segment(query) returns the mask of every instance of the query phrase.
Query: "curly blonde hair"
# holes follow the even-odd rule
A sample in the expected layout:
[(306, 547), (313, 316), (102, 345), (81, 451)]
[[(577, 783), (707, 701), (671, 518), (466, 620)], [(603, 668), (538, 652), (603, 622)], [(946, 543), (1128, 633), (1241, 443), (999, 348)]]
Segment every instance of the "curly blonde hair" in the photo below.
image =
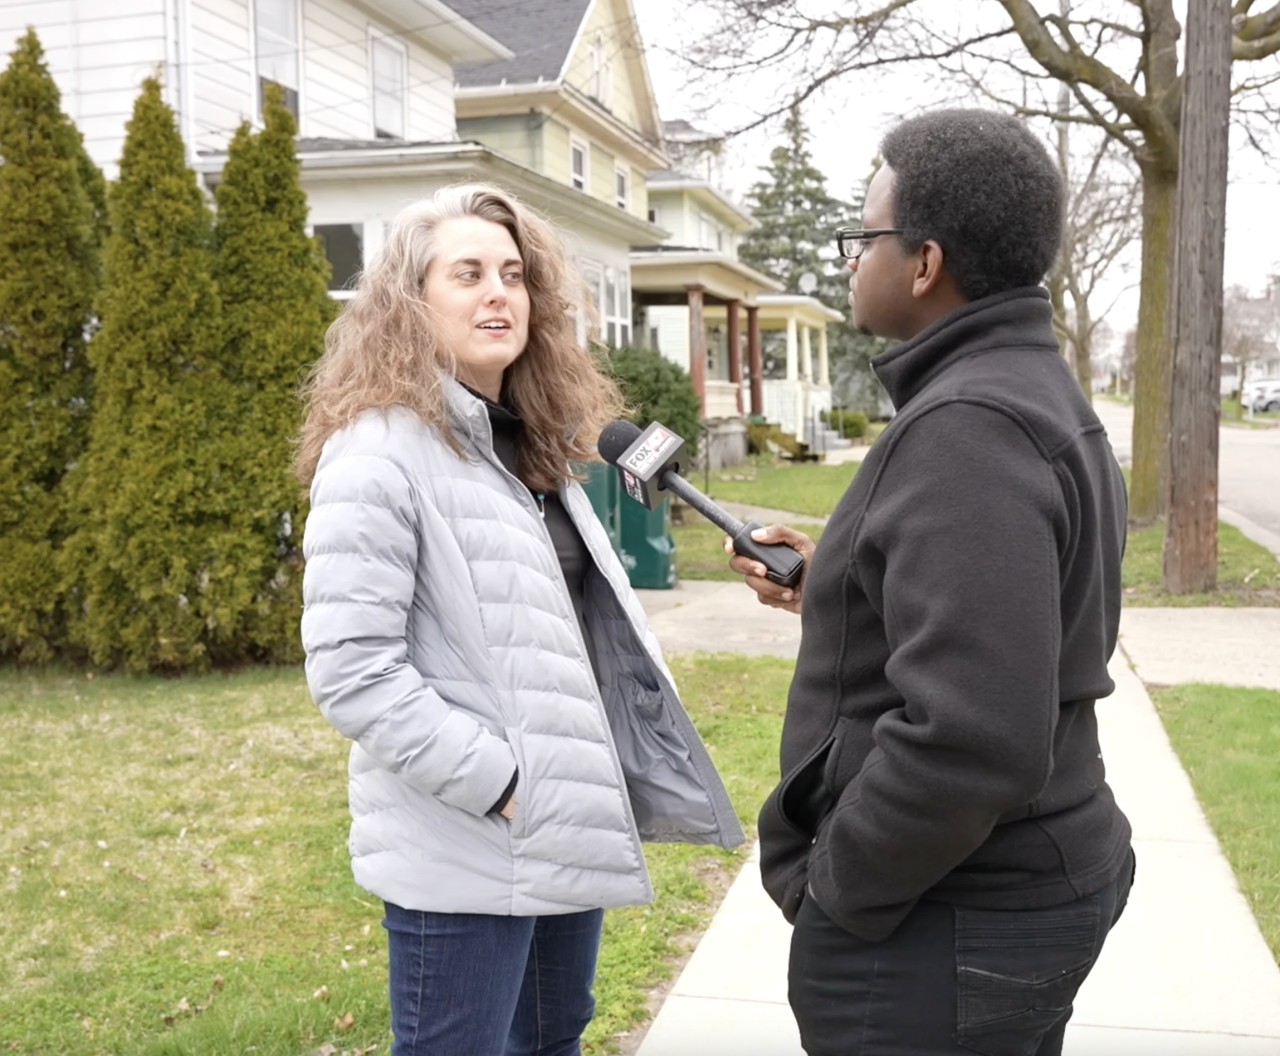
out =
[(624, 412), (623, 401), (616, 383), (602, 371), (596, 354), (578, 338), (579, 320), (585, 318), (593, 337), (598, 331), (598, 320), (589, 290), (568, 261), (562, 242), (552, 225), (503, 190), (487, 184), (449, 186), (403, 209), (393, 222), (379, 260), (362, 276), (355, 295), (326, 334), (326, 349), (303, 387), (306, 413), (294, 467), (303, 484), (311, 483), (326, 439), (370, 409), (403, 405), (439, 432), (461, 458), (464, 450), (449, 421), (443, 382), (457, 370), (452, 354), (440, 344), (423, 296), (428, 266), (437, 252), (435, 229), (446, 220), (477, 216), (508, 229), (521, 255), (530, 302), (529, 335), (525, 350), (507, 370), (503, 385), (506, 399), (525, 422), (525, 440), (520, 449), (520, 475), (532, 488), (552, 491), (572, 475), (569, 462), (597, 460), (595, 446), (603, 426)]

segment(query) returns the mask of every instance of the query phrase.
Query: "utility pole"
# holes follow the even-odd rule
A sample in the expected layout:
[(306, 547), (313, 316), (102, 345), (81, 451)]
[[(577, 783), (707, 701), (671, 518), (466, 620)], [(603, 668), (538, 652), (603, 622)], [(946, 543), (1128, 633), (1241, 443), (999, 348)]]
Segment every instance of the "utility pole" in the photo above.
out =
[(1217, 505), (1220, 402), (1219, 391), (1223, 312), (1223, 276), (1232, 40), (1232, 8), (1230, 0), (1196, 0), (1188, 5), (1176, 224), (1177, 234), (1172, 312), (1173, 328), (1172, 398), (1170, 413), (1170, 448), (1169, 507), (1164, 555), (1164, 585), (1173, 594), (1216, 590), (1218, 539)]

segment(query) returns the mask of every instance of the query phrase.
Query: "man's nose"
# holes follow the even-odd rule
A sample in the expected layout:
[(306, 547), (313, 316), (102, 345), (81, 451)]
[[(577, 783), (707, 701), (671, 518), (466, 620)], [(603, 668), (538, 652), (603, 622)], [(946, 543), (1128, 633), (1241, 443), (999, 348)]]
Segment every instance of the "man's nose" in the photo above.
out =
[(858, 268), (858, 257), (853, 257), (846, 260), (845, 265), (850, 271), (856, 273)]

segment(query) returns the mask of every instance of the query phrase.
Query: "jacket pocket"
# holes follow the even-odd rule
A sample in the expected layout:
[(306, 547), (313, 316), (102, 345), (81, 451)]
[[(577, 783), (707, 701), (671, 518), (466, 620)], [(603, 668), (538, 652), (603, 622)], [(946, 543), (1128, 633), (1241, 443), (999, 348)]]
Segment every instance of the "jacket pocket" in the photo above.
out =
[(1097, 897), (1050, 909), (1022, 911), (992, 911), (955, 907), (955, 935), (958, 996), (957, 1007), (957, 1039), (962, 1046), (985, 1056), (1035, 1056), (1045, 1035), (1071, 1014), (1073, 1000), (1094, 962), (1100, 925), (1100, 906)]
[(834, 735), (829, 737), (783, 780), (777, 795), (778, 811), (783, 821), (797, 833), (812, 842), (821, 824), (836, 803), (827, 781), (827, 764), (838, 748), (838, 739)]
[(516, 787), (513, 795), (516, 803), (514, 815), (508, 823), (511, 836), (516, 839), (526, 837), (530, 827), (529, 821), (533, 804), (532, 793), (534, 784), (530, 770), (527, 765), (520, 730), (512, 727), (506, 727), (505, 732), (519, 772)]

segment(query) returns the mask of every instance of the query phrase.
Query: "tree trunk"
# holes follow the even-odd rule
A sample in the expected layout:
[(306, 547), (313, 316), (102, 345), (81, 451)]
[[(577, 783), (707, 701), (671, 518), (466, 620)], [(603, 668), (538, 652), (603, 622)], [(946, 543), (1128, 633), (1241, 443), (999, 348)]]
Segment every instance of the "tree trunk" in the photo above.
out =
[(1217, 552), (1218, 445), (1220, 408), (1218, 379), (1222, 348), (1223, 277), (1231, 68), (1231, 0), (1199, 0), (1188, 7), (1177, 217), (1177, 247), (1172, 317), (1174, 338), (1170, 430), (1170, 495), (1164, 555), (1165, 588), (1174, 594), (1216, 590)]
[(1171, 355), (1168, 319), (1171, 297), (1171, 279), (1177, 174), (1150, 160), (1141, 164), (1143, 183), (1143, 243), (1134, 394), (1135, 410), (1132, 443), (1132, 471), (1130, 501), (1130, 522), (1138, 526), (1149, 524), (1163, 516), (1167, 508), (1169, 411)]
[(1092, 402), (1093, 371), (1092, 366), (1092, 338), (1093, 324), (1087, 298), (1073, 292), (1073, 301), (1075, 313), (1075, 332), (1078, 338), (1073, 344), (1075, 374), (1087, 401)]

